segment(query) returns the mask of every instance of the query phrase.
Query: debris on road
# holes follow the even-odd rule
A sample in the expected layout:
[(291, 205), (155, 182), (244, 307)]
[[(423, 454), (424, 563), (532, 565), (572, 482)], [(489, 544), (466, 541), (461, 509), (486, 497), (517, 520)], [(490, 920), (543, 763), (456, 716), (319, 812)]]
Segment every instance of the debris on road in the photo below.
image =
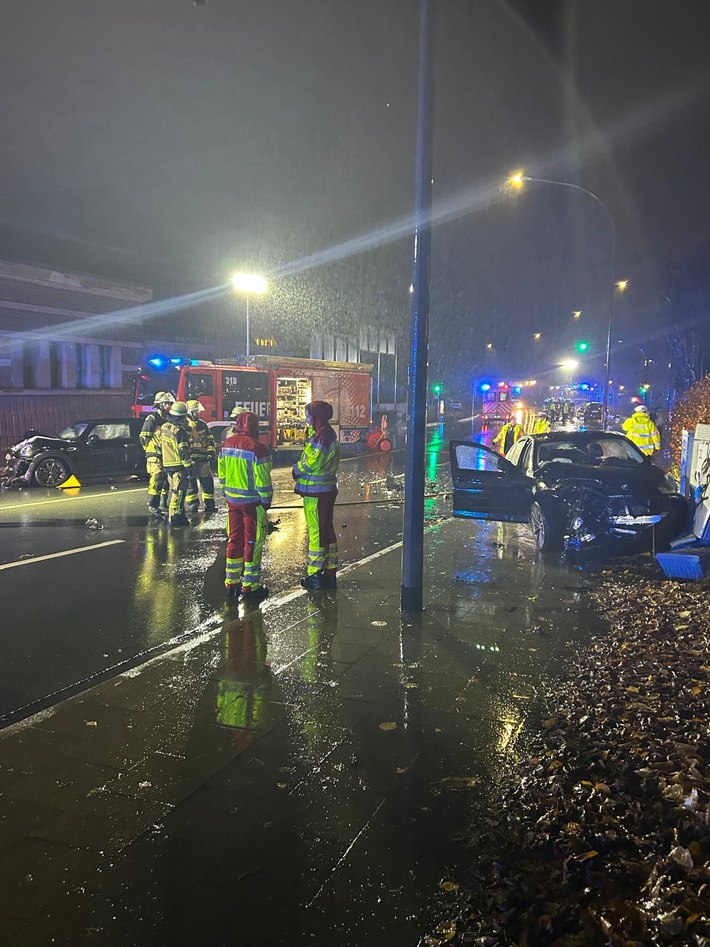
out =
[(651, 557), (641, 557), (603, 573), (591, 597), (610, 624), (610, 632), (579, 651), (560, 686), (548, 695), (540, 717), (539, 729), (525, 748), (527, 757), (491, 796), (500, 800), (498, 808), (479, 821), (467, 841), (470, 857), (468, 878), (458, 877), (466, 899), (459, 898), (454, 930), (438, 928), (424, 940), (427, 944), (555, 945), (571, 947), (663, 945), (705, 947), (710, 943), (710, 679), (708, 604), (710, 581), (685, 586), (663, 580)]

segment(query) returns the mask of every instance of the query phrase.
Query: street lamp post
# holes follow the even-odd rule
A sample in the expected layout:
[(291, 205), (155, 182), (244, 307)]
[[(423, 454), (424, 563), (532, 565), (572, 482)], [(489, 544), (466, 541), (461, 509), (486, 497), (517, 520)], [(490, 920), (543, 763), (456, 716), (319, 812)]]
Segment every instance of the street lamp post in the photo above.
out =
[(235, 274), (231, 278), (231, 283), (235, 290), (245, 294), (246, 300), (246, 357), (250, 357), (250, 319), (249, 306), (251, 294), (264, 294), (267, 289), (267, 282), (261, 275), (250, 273), (240, 272)]
[[(626, 287), (627, 281), (614, 282), (615, 272), (616, 238), (615, 226), (611, 214), (606, 206), (597, 195), (582, 186), (568, 182), (545, 179), (525, 175), (520, 172), (512, 176), (508, 182), (513, 186), (519, 188), (527, 182), (558, 186), (581, 192), (594, 200), (602, 209), (609, 223), (611, 240), (610, 269), (611, 269), (609, 307), (606, 346), (605, 369), (605, 378), (603, 398), (603, 427), (607, 429), (610, 373), (611, 338), (614, 309), (614, 292), (617, 287), (622, 290)], [(575, 312), (574, 316), (578, 318), (581, 312)]]

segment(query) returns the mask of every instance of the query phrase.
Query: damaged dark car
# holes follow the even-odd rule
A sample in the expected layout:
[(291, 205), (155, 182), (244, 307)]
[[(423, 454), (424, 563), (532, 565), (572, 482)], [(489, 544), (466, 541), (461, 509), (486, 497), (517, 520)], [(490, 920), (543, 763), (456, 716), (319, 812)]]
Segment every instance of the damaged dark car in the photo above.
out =
[(538, 549), (553, 551), (571, 545), (582, 548), (609, 539), (666, 548), (673, 537), (685, 528), (689, 515), (688, 502), (677, 493), (677, 484), (623, 435), (607, 432), (588, 431), (584, 432), (555, 432), (521, 437), (504, 457), (482, 444), (472, 441), (453, 441), (450, 446), (452, 476), (454, 489), (453, 516), (486, 520), (528, 523)]
[(130, 476), (146, 477), (145, 454), (138, 439), (144, 419), (127, 419), (105, 418), (78, 422), (68, 426), (55, 437), (28, 431), (23, 439), (8, 449), (5, 455), (5, 469), (0, 471), (0, 483), (5, 487), (28, 485), (32, 484), (42, 487), (58, 487), (73, 475), (80, 480)]

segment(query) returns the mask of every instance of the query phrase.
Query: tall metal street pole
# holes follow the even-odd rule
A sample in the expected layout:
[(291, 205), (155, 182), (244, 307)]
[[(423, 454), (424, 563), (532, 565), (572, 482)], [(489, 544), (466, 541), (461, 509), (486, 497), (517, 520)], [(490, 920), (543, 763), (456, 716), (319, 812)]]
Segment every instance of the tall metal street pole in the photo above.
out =
[(250, 330), (249, 307), (249, 294), (247, 291), (246, 296), (246, 358), (249, 358), (250, 354)]
[(610, 372), (610, 361), (612, 329), (614, 310), (616, 236), (613, 219), (607, 207), (597, 195), (582, 186), (568, 182), (543, 179), (520, 174), (518, 180), (522, 182), (531, 182), (559, 186), (579, 191), (590, 197), (602, 208), (609, 224), (611, 239), (611, 248), (610, 263), (611, 277), (609, 282), (610, 288), (605, 364), (605, 377), (603, 399), (603, 428), (607, 430)]
[(415, 613), (423, 611), (423, 564), (426, 422), (428, 330), (430, 302), (431, 225), (433, 162), (433, 51), (434, 41), (433, 8), (434, 0), (420, 0), (420, 31), (415, 180), (414, 247), (411, 311), (410, 383), (408, 393), (407, 448), (405, 466), (405, 490), (402, 563), (401, 608), (404, 613)]

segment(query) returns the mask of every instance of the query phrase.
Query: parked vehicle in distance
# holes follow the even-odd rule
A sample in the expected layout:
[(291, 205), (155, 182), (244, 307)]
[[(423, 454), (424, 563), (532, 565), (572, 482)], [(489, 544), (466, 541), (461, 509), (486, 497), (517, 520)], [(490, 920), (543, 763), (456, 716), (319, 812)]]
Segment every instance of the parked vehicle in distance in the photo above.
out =
[(583, 428), (587, 430), (602, 430), (603, 424), (603, 404), (600, 402), (589, 402), (584, 408), (581, 418)]
[(81, 482), (93, 478), (128, 476), (146, 477), (145, 455), (139, 440), (140, 431), (144, 422), (142, 418), (104, 418), (79, 421), (68, 426), (55, 437), (29, 431), (23, 439), (11, 447), (5, 454), (6, 467), (0, 474), (0, 480), (5, 487), (24, 483), (47, 487), (58, 487), (73, 475)]
[(656, 548), (663, 548), (684, 528), (689, 515), (688, 503), (677, 491), (677, 484), (623, 435), (607, 432), (559, 432), (522, 436), (504, 457), (482, 444), (468, 440), (452, 442), (450, 446), (452, 479), (454, 488), (453, 516), (529, 524), (538, 550), (560, 549), (565, 541), (581, 546), (589, 545), (604, 536), (632, 540), (655, 535)]

